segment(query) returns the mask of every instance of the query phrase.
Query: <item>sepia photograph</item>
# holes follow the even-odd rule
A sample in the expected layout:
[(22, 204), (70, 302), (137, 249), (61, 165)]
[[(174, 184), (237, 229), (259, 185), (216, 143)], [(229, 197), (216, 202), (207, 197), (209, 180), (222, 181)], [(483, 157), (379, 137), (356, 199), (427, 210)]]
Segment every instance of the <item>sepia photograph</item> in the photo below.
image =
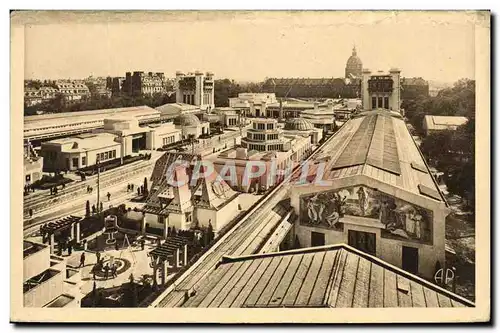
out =
[(214, 11), (11, 11), (11, 322), (297, 323), (482, 322), (490, 321), (490, 11)]

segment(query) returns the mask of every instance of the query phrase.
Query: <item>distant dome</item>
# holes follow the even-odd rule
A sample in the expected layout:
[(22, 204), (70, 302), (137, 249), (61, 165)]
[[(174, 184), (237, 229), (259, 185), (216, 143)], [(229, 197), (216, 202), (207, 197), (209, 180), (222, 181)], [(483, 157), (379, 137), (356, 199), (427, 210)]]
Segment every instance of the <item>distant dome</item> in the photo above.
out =
[(198, 117), (193, 114), (182, 114), (174, 119), (174, 123), (175, 125), (184, 126), (196, 126), (200, 125), (200, 121)]
[(362, 74), (362, 63), (361, 59), (357, 56), (357, 52), (355, 47), (353, 47), (352, 54), (349, 58), (346, 65), (345, 73), (345, 77), (347, 78), (351, 78), (360, 77)]
[(301, 118), (290, 118), (292, 119), (287, 119), (285, 125), (284, 129), (286, 130), (290, 130), (307, 131), (314, 129), (314, 127), (311, 122), (305, 119)]

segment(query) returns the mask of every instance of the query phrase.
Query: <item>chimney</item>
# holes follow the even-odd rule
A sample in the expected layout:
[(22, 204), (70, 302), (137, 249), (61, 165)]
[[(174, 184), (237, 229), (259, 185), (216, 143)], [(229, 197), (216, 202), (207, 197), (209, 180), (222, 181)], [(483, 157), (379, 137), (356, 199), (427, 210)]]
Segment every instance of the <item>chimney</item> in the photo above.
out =
[(282, 99), (280, 99), (279, 104), (279, 121), (282, 121), (284, 117), (283, 116), (283, 104)]

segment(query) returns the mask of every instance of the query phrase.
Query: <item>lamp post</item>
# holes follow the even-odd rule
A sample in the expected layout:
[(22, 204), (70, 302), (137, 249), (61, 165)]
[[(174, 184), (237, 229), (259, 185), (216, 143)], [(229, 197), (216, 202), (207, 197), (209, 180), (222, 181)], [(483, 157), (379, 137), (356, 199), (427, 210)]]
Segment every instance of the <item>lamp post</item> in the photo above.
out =
[(100, 158), (98, 154), (96, 161), (97, 173), (97, 210), (99, 213), (100, 207), (100, 164)]

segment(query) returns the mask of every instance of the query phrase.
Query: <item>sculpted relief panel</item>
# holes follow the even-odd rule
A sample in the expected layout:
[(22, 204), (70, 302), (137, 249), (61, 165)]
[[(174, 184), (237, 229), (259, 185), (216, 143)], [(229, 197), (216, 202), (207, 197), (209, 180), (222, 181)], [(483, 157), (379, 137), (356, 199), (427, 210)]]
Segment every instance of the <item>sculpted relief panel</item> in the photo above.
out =
[(386, 226), (382, 231), (382, 237), (416, 241), (430, 244), (432, 240), (432, 212), (423, 208), (362, 185), (346, 188), (303, 195), (300, 199), (300, 211), (301, 225), (321, 227), (339, 231), (343, 231), (343, 225), (341, 221), (344, 216), (354, 216), (374, 219)]

